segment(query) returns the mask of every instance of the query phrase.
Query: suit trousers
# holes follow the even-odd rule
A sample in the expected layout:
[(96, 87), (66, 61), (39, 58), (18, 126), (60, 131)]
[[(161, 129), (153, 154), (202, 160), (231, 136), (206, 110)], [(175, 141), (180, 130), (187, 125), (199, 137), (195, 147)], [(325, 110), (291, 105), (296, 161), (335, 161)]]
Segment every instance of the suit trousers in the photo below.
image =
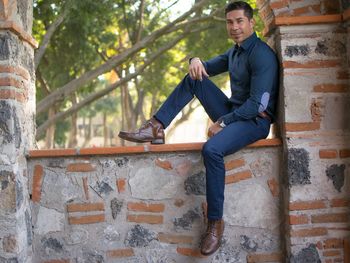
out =
[[(202, 155), (206, 172), (206, 195), (208, 211), (207, 212), (208, 219), (213, 220), (217, 220), (223, 217), (224, 196), (225, 184), (225, 175), (224, 156), (234, 153), (246, 146), (260, 139), (266, 138), (269, 132), (270, 124), (270, 120), (266, 118), (256, 117), (256, 118), (248, 120), (234, 122), (229, 124), (218, 133), (207, 140), (202, 149)], [(165, 129), (181, 110), (195, 97), (198, 99), (213, 122), (217, 121), (220, 117), (233, 111), (232, 104), (227, 97), (213, 82), (206, 78), (201, 81), (192, 79), (187, 74), (185, 77), (169, 96), (162, 105), (154, 116), (158, 120), (163, 124)], [(230, 202), (235, 200), (227, 200)]]

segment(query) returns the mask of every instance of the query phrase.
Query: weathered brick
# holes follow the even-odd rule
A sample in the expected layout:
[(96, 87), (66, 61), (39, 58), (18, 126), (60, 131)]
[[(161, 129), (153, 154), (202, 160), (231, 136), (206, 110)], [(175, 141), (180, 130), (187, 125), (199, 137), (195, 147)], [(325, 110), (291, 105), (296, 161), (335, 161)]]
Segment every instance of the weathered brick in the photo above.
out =
[(311, 222), (314, 223), (337, 223), (348, 222), (349, 217), (348, 217), (347, 213), (331, 213), (329, 214), (324, 214), (312, 215), (311, 218)]
[(238, 182), (242, 180), (246, 180), (247, 179), (252, 178), (252, 174), (250, 170), (246, 170), (246, 171), (239, 172), (229, 175), (228, 174), (225, 178), (225, 184), (237, 183)]
[(226, 171), (231, 170), (236, 168), (241, 167), (245, 165), (245, 160), (243, 159), (236, 159), (234, 160), (230, 160), (225, 163), (225, 169)]
[(120, 178), (122, 179), (117, 179), (116, 183), (117, 185), (118, 193), (122, 193), (125, 192), (126, 180), (125, 178)]
[(350, 149), (343, 149), (339, 151), (339, 154), (340, 158), (349, 158), (350, 156)]
[(314, 201), (298, 201), (289, 203), (289, 210), (293, 211), (294, 210), (310, 210), (326, 208), (326, 205), (324, 201), (320, 200), (316, 200)]
[(182, 247), (178, 247), (177, 249), (177, 253), (182, 255), (192, 257), (204, 258), (206, 257), (202, 255), (198, 249), (186, 248)]
[(337, 150), (332, 149), (329, 149), (325, 150), (319, 150), (319, 157), (322, 159), (330, 159), (337, 158)]
[(0, 65), (0, 73), (11, 73), (19, 76), (24, 78), (25, 80), (29, 80), (30, 78), (30, 76), (27, 70), (22, 67), (18, 66), (14, 67), (5, 65)]
[(294, 8), (293, 11), (294, 16), (298, 16), (308, 14), (315, 14), (313, 13), (320, 14), (321, 12), (321, 8), (320, 4), (315, 4), (317, 5), (311, 5), (298, 8)]
[(192, 236), (180, 235), (169, 234), (163, 233), (159, 233), (158, 235), (158, 239), (160, 242), (174, 244), (178, 244), (182, 243), (186, 244), (190, 244), (193, 242), (193, 238)]
[(163, 216), (159, 215), (148, 215), (144, 214), (134, 215), (128, 214), (127, 217), (127, 221), (131, 222), (140, 223), (157, 224), (162, 224), (163, 222)]
[[(283, 67), (286, 68), (328, 68), (341, 66), (341, 61), (339, 60), (313, 60), (315, 61), (302, 62), (288, 61), (284, 61), (283, 63)], [(302, 18), (298, 17), (299, 20)]]
[(87, 177), (83, 177), (83, 186), (85, 197), (88, 201), (90, 198), (89, 194), (88, 179)]
[(72, 164), (68, 164), (67, 168), (67, 172), (88, 172), (95, 171), (95, 169), (92, 165), (91, 163), (70, 163)]
[(332, 257), (341, 255), (341, 251), (339, 250), (327, 250), (329, 251), (324, 251), (323, 254), (323, 256), (328, 257)]
[(68, 220), (69, 224), (73, 225), (82, 224), (91, 224), (103, 222), (105, 221), (105, 215), (103, 214), (96, 214), (98, 215), (93, 215), (77, 217), (68, 217)]
[(290, 215), (289, 218), (289, 224), (291, 225), (308, 224), (309, 220), (308, 216), (304, 214), (302, 215)]
[(277, 197), (279, 194), (279, 186), (277, 180), (274, 178), (267, 180), (267, 183), (271, 192), (274, 197)]
[(134, 256), (134, 250), (131, 248), (122, 248), (124, 249), (120, 249), (108, 250), (107, 252), (107, 256), (110, 258), (121, 258), (130, 257)]
[(247, 255), (247, 263), (265, 262), (276, 262), (274, 261), (282, 262), (283, 258), (284, 260), (282, 253), (277, 252), (277, 253), (256, 254), (251, 254)]
[(16, 79), (9, 77), (1, 77), (0, 80), (0, 86), (9, 86), (17, 88), (23, 90), (25, 89), (25, 87), (24, 83)]
[(279, 0), (281, 1), (276, 1), (272, 3), (270, 3), (270, 7), (274, 10), (275, 9), (280, 9), (288, 6), (288, 0)]
[(350, 206), (350, 201), (349, 199), (339, 198), (340, 199), (335, 199), (331, 200), (330, 206), (333, 207), (346, 207)]
[(350, 263), (350, 240), (348, 239), (344, 239), (344, 263)]
[(159, 159), (158, 157), (155, 161), (155, 163), (157, 166), (162, 168), (166, 170), (171, 170), (173, 169), (172, 165), (169, 161), (165, 160), (164, 161)]
[(323, 242), (323, 248), (325, 249), (338, 248), (342, 248), (343, 246), (343, 241), (342, 239), (334, 238), (330, 238), (332, 239), (328, 239)]
[(337, 79), (346, 80), (350, 78), (350, 75), (348, 71), (345, 71), (341, 70), (337, 72)]
[(79, 212), (96, 211), (105, 211), (104, 203), (69, 203), (71, 204), (67, 204), (67, 211), (70, 212)]
[(43, 167), (40, 165), (35, 165), (34, 168), (33, 176), (32, 195), (32, 201), (35, 202), (40, 202), (41, 196), (41, 190), (43, 179)]
[(19, 92), (15, 90), (7, 89), (1, 89), (0, 92), (0, 99), (8, 100), (9, 99), (15, 100), (22, 103), (27, 101), (27, 97), (23, 92)]
[(305, 237), (322, 236), (327, 235), (328, 232), (326, 228), (320, 227), (318, 228), (303, 229), (293, 230), (290, 233), (290, 235), (293, 237)]
[(315, 85), (313, 89), (314, 92), (333, 93), (338, 93), (347, 92), (348, 88), (348, 85), (346, 84), (321, 84), (319, 85)]
[(131, 211), (147, 212), (151, 212), (155, 213), (164, 212), (165, 208), (165, 205), (161, 203), (153, 204), (149, 204), (142, 202), (129, 202), (127, 205), (128, 210)]
[(320, 122), (311, 122), (307, 123), (285, 123), (285, 130), (289, 132), (307, 131), (311, 131), (320, 129)]

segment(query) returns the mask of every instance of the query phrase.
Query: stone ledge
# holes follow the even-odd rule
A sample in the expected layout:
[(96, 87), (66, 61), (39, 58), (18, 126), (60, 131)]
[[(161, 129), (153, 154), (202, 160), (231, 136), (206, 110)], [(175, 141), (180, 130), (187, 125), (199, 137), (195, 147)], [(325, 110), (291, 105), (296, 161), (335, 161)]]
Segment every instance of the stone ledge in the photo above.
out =
[(275, 24), (276, 26), (295, 25), (316, 24), (331, 23), (338, 23), (343, 21), (342, 16), (341, 14), (336, 14), (334, 15), (330, 15), (310, 16), (296, 16), (276, 17), (275, 20)]
[[(199, 142), (197, 143), (183, 143), (169, 144), (157, 145), (147, 144), (135, 146), (104, 147), (89, 148), (75, 149), (57, 149), (37, 150), (33, 150), (29, 151), (28, 158), (60, 157), (69, 156), (80, 156), (103, 155), (133, 154), (150, 152), (153, 153), (171, 152), (194, 151), (200, 151), (204, 143)], [(273, 139), (266, 139), (260, 140), (248, 146), (249, 148), (262, 147), (267, 147), (282, 146), (282, 141), (277, 138)]]
[(23, 40), (30, 44), (33, 48), (38, 48), (38, 42), (29, 34), (19, 25), (13, 21), (0, 21), (0, 29), (5, 30), (9, 30), (13, 32), (17, 35)]

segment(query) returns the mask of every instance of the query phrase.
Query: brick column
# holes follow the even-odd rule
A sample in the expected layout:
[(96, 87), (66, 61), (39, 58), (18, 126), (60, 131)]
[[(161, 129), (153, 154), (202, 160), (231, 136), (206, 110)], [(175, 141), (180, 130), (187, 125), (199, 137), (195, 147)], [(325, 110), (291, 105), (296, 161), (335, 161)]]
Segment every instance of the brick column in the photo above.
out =
[(32, 16), (32, 0), (0, 0), (0, 262), (31, 262), (32, 227), (29, 203), (26, 154), (31, 147), (33, 149), (34, 133), (35, 93), (34, 82), (33, 51), (37, 44), (31, 36)]
[(286, 220), (284, 227), (286, 256), (290, 262), (302, 262), (307, 259), (313, 262), (344, 262), (348, 253), (349, 206), (349, 194), (350, 120), (348, 109), (350, 104), (349, 81), (349, 45), (349, 1), (327, 0), (297, 0), (258, 0), (259, 11), (265, 23), (265, 34), (268, 42), (276, 48), (281, 64), (281, 75), (279, 117), (278, 123), (284, 143), (284, 212)]

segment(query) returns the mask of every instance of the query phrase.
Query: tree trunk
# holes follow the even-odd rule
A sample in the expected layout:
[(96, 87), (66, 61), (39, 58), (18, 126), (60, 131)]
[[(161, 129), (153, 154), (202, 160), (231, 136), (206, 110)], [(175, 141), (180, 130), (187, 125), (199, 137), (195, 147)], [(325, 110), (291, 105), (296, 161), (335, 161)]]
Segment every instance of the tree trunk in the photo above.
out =
[[(45, 142), (45, 146), (47, 150), (48, 149), (54, 148), (54, 144), (55, 126), (57, 125), (53, 124), (46, 130)], [(48, 119), (52, 118), (55, 114), (55, 109), (54, 107), (50, 107), (48, 113)]]
[[(68, 148), (73, 148), (77, 146), (77, 122), (78, 116), (77, 112), (76, 112), (71, 115), (71, 127), (70, 131), (69, 136)], [(72, 97), (72, 103), (74, 106), (77, 102), (77, 98), (75, 94)]]

